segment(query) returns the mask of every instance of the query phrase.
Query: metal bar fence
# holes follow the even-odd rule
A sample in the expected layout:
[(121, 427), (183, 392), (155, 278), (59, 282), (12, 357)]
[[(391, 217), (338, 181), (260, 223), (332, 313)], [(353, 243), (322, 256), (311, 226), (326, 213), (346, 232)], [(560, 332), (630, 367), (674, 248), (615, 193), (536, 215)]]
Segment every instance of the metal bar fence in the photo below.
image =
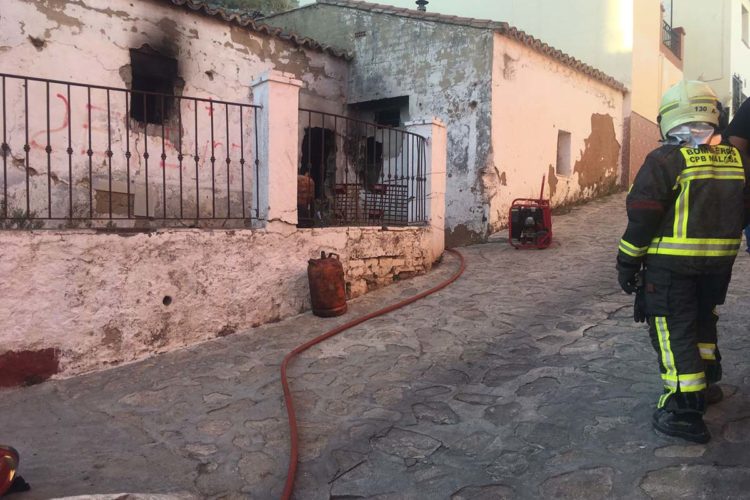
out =
[(662, 21), (662, 40), (665, 46), (667, 46), (670, 50), (677, 58), (681, 58), (681, 38), (679, 33), (675, 31), (672, 27), (667, 21)]
[[(227, 220), (243, 221), (238, 227), (259, 216), (258, 105), (174, 95), (0, 73), (0, 166), (2, 170), (0, 196), (0, 229), (20, 228), (103, 227), (111, 228), (232, 226)], [(222, 156), (227, 168), (216, 168), (216, 158)], [(214, 112), (220, 112), (222, 119), (214, 120)]]
[(301, 108), (299, 121), (301, 158), (299, 175), (306, 176), (314, 182), (314, 189), (310, 189), (310, 199), (298, 199), (298, 216), (302, 227), (347, 226), (392, 226), (423, 225), (427, 223), (426, 196), (427, 175), (425, 138), (415, 133), (341, 115)]

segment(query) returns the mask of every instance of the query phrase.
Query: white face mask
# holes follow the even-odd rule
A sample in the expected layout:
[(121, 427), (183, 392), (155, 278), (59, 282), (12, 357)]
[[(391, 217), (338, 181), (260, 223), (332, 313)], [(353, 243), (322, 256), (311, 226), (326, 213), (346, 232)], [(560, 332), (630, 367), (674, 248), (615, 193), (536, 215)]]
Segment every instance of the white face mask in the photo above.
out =
[(716, 129), (710, 124), (703, 122), (692, 122), (675, 127), (667, 133), (667, 138), (670, 142), (685, 143), (693, 148), (707, 143), (714, 134)]

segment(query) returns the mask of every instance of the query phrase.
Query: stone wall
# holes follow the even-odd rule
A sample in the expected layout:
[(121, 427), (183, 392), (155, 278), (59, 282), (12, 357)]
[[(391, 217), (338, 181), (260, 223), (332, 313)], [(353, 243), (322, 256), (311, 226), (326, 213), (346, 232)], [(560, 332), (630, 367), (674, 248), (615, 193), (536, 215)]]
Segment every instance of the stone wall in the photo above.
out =
[(347, 293), (352, 298), (397, 280), (430, 270), (433, 260), (427, 228), (378, 229), (374, 228), (333, 228), (278, 232), (270, 230), (223, 230), (175, 229), (133, 234), (98, 234), (93, 231), (0, 231), (3, 258), (0, 262), (0, 344), (0, 386), (39, 382), (51, 376), (67, 376), (132, 361), (208, 339), (232, 334), (310, 310), (310, 302), (306, 271), (308, 258), (319, 258), (321, 251), (339, 253), (345, 270)]

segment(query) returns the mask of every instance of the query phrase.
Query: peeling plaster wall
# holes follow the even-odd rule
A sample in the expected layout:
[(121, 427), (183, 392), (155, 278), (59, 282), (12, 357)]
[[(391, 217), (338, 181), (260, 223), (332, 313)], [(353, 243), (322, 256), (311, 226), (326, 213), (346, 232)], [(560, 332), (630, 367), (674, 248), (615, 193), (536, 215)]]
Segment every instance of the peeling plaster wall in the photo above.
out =
[[(130, 89), (133, 78), (129, 51), (146, 45), (177, 61), (178, 77), (174, 91), (179, 95), (246, 103), (252, 103), (252, 82), (264, 72), (271, 69), (287, 72), (303, 82), (299, 105), (332, 113), (344, 110), (349, 63), (328, 54), (295, 46), (291, 42), (242, 28), (202, 14), (154, 0), (70, 0), (3, 0), (0, 12), (0, 72)], [(159, 215), (162, 208), (157, 199), (165, 182), (172, 197), (179, 196), (180, 173), (189, 186), (199, 177), (202, 208), (210, 206), (212, 169), (208, 157), (216, 157), (217, 185), (227, 187), (226, 177), (233, 179), (230, 191), (235, 214), (240, 206), (240, 150), (243, 146), (248, 169), (253, 159), (253, 114), (247, 107), (243, 114), (244, 145), (240, 138), (240, 109), (225, 110), (224, 106), (180, 100), (182, 128), (174, 111), (165, 128), (166, 158), (162, 159), (162, 126), (148, 125), (148, 140), (144, 140), (143, 125), (128, 117), (126, 94), (112, 91), (108, 105), (106, 91), (92, 90), (90, 103), (85, 89), (52, 84), (49, 91), (50, 111), (51, 178), (54, 216), (68, 216), (68, 186), (73, 183), (74, 215), (88, 216), (90, 187), (101, 193), (92, 204), (97, 208), (108, 207), (109, 197), (107, 149), (112, 138), (113, 160), (115, 204), (120, 213), (127, 196), (126, 149), (130, 147), (131, 193), (145, 199), (145, 146), (147, 141), (149, 153), (150, 216)], [(47, 91), (43, 82), (28, 84), (28, 130), (30, 149), (27, 161), (24, 149), (26, 130), (23, 80), (6, 79), (7, 140), (10, 146), (8, 173), (11, 209), (26, 208), (25, 181), (28, 170), (31, 184), (31, 212), (47, 214)], [(188, 157), (182, 165), (178, 159), (180, 144), (184, 154), (200, 156), (199, 167)], [(72, 182), (68, 180), (68, 135), (72, 141)], [(92, 149), (93, 176), (89, 174), (87, 150)], [(227, 194), (220, 194), (216, 203), (226, 207)], [(211, 116), (215, 118), (215, 137), (211, 132)], [(232, 156), (231, 172), (223, 161)], [(109, 115), (112, 136), (107, 137)], [(137, 215), (147, 215), (144, 207)], [(254, 190), (247, 188), (249, 198)]]
[(11, 73), (121, 87), (129, 85), (129, 49), (148, 44), (165, 55), (178, 59), (179, 75), (185, 83), (183, 94), (218, 98), (231, 101), (250, 102), (252, 80), (266, 70), (273, 69), (290, 73), (305, 83), (302, 93), (306, 100), (322, 99), (342, 104), (346, 92), (347, 62), (327, 54), (299, 47), (288, 41), (255, 32), (182, 8), (170, 6), (163, 1), (143, 0), (3, 0), (0, 27), (2, 35), (3, 56), (0, 60), (0, 71)]
[[(553, 207), (599, 196), (616, 189), (621, 169), (621, 145), (623, 141), (623, 93), (571, 69), (515, 41), (495, 34), (492, 76), (492, 156), (485, 167), (481, 186), (488, 200), (491, 231), (496, 231), (507, 226), (508, 210), (514, 198), (538, 198), (543, 176), (547, 176), (543, 190)], [(558, 133), (560, 129), (571, 134), (571, 175), (556, 175)]]
[[(0, 377), (0, 388), (9, 376), (18, 384), (39, 382), (58, 372), (62, 377), (135, 360), (219, 336), (225, 336), (303, 312), (311, 308), (307, 280), (307, 260), (318, 257), (322, 250), (339, 253), (344, 267), (349, 295), (353, 298), (379, 286), (429, 270), (432, 263), (429, 228), (380, 229), (371, 228), (304, 229), (287, 235), (263, 230), (216, 231), (198, 230), (167, 230), (129, 235), (97, 234), (92, 231), (0, 232), (0, 246), (4, 252), (0, 264), (0, 365), (7, 377)], [(28, 371), (16, 374), (24, 365)]]
[(448, 137), (446, 205), (446, 245), (453, 246), (483, 241), (488, 234), (485, 197), (477, 180), (491, 156), (491, 82), (493, 34), (487, 30), (418, 20), (326, 5), (317, 5), (267, 18), (266, 22), (354, 52), (349, 81), (349, 104), (394, 97), (409, 96), (409, 117), (434, 116), (446, 123)]

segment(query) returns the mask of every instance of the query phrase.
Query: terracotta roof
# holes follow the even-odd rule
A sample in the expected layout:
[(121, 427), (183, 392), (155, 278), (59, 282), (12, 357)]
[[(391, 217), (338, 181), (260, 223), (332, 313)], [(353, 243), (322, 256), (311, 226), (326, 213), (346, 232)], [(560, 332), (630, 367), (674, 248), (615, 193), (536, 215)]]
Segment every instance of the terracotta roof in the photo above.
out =
[(361, 10), (376, 13), (386, 14), (426, 21), (491, 30), (512, 39), (516, 40), (538, 52), (552, 58), (573, 69), (589, 76), (623, 92), (627, 91), (627, 87), (616, 79), (593, 67), (569, 55), (510, 25), (506, 22), (452, 16), (431, 12), (425, 12), (407, 8), (401, 8), (389, 5), (352, 0), (316, 0), (317, 4), (337, 6)]
[(264, 34), (290, 42), (297, 46), (306, 48), (330, 54), (334, 56), (349, 60), (353, 57), (347, 52), (316, 41), (310, 38), (301, 36), (295, 33), (285, 31), (279, 28), (261, 23), (253, 18), (258, 16), (256, 12), (245, 14), (235, 10), (230, 10), (215, 6), (204, 0), (159, 0), (165, 3), (191, 10), (244, 28), (254, 32)]

